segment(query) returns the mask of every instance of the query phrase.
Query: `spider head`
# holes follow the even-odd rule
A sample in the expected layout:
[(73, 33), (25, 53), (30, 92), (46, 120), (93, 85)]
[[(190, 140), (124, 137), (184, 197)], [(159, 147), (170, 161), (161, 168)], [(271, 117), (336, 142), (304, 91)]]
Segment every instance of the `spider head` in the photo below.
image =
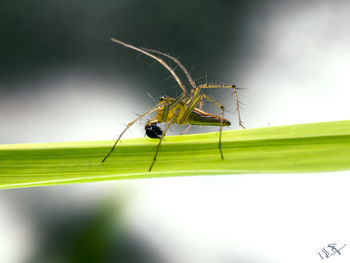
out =
[(161, 97), (160, 96), (159, 101), (164, 101), (169, 99), (170, 97), (165, 95)]
[(159, 98), (159, 104), (170, 104), (175, 101), (175, 99), (165, 95)]

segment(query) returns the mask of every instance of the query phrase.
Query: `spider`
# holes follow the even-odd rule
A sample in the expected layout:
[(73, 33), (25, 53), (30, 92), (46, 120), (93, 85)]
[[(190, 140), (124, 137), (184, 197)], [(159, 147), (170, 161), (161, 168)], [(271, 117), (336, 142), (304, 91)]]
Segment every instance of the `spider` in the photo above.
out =
[[(179, 60), (165, 53), (156, 50), (144, 48), (139, 48), (132, 45), (111, 37), (111, 41), (137, 51), (152, 58), (157, 61), (168, 70), (182, 90), (182, 94), (176, 98), (172, 98), (167, 96), (162, 96), (156, 106), (145, 112), (129, 123), (119, 136), (109, 152), (102, 161), (102, 163), (108, 158), (115, 148), (123, 135), (133, 124), (142, 118), (156, 111), (156, 117), (147, 121), (145, 127), (146, 135), (151, 138), (155, 139), (159, 139), (152, 162), (149, 168), (150, 173), (156, 161), (161, 144), (167, 131), (172, 124), (183, 125), (190, 125), (187, 129), (192, 125), (197, 125), (220, 126), (218, 147), (222, 160), (224, 158), (221, 146), (222, 131), (222, 127), (231, 125), (230, 121), (224, 118), (224, 106), (205, 94), (200, 94), (201, 89), (224, 88), (228, 88), (232, 89), (235, 96), (235, 101), (239, 125), (244, 128), (240, 115), (239, 102), (237, 93), (237, 89), (235, 85), (215, 85), (203, 84), (197, 86), (185, 67), (181, 63)], [(182, 70), (186, 76), (191, 86), (191, 90), (189, 93), (185, 86), (172, 68), (161, 58), (155, 55), (156, 54), (168, 58), (177, 64)], [(214, 104), (222, 111), (220, 116), (208, 113), (202, 110), (203, 100), (206, 100)], [(165, 127), (164, 131), (157, 125), (163, 122), (167, 123)], [(195, 107), (199, 104), (199, 108)]]

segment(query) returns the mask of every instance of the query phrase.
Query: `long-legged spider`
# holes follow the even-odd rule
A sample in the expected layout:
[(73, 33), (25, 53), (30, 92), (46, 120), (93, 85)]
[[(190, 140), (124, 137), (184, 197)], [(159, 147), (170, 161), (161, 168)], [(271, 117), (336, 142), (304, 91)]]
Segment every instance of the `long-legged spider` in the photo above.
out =
[[(162, 142), (165, 135), (171, 124), (184, 125), (197, 125), (220, 126), (218, 147), (222, 160), (224, 158), (221, 146), (222, 130), (222, 126), (229, 126), (231, 123), (223, 117), (224, 113), (224, 106), (219, 103), (205, 94), (200, 94), (201, 89), (222, 88), (231, 88), (235, 96), (236, 109), (238, 116), (238, 122), (241, 127), (245, 128), (242, 123), (240, 115), (239, 102), (237, 93), (237, 89), (235, 85), (215, 85), (203, 84), (197, 86), (186, 69), (179, 60), (169, 55), (159, 51), (150, 49), (136, 47), (116, 39), (112, 37), (111, 41), (137, 51), (150, 57), (157, 61), (167, 69), (174, 78), (181, 89), (182, 93), (179, 97), (173, 98), (166, 96), (161, 97), (157, 105), (139, 116), (128, 124), (119, 136), (110, 151), (101, 162), (103, 163), (113, 151), (123, 135), (133, 124), (142, 118), (156, 111), (156, 117), (147, 121), (145, 127), (146, 135), (151, 138), (155, 138), (159, 139), (153, 159), (149, 169), (151, 171), (155, 163)], [(190, 92), (187, 91), (185, 86), (172, 68), (162, 59), (154, 54), (157, 54), (168, 58), (174, 61), (182, 70), (185, 74), (192, 88)], [(221, 116), (208, 113), (202, 110), (203, 99), (216, 105), (221, 111)], [(157, 124), (163, 122), (167, 123), (163, 132)], [(195, 107), (199, 104), (199, 108)]]

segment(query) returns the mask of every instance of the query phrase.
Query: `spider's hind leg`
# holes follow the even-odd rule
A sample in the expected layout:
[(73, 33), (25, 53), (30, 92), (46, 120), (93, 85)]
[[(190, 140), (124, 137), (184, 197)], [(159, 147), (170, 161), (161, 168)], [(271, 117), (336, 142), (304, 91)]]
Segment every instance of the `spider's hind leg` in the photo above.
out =
[(189, 124), (181, 134), (182, 135), (186, 134), (188, 131), (188, 130), (193, 126)]
[(205, 88), (232, 88), (235, 96), (235, 102), (236, 106), (235, 110), (237, 111), (238, 118), (238, 122), (239, 126), (241, 126), (244, 130), (245, 128), (241, 119), (240, 108), (240, 103), (238, 97), (237, 91), (237, 87), (234, 85), (216, 85), (202, 84), (204, 85), (200, 85), (196, 88), (199, 90)]

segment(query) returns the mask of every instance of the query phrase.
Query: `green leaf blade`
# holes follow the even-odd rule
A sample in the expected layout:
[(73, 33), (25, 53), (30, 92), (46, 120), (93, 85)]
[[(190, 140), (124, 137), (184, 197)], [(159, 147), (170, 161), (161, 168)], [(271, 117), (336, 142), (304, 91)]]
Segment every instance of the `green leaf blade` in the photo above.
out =
[(350, 169), (350, 121), (331, 122), (306, 124), (242, 130), (233, 130), (224, 132), (222, 146), (225, 160), (221, 160), (218, 148), (218, 133), (211, 133), (180, 136), (167, 136), (162, 146), (152, 172), (148, 172), (158, 140), (143, 138), (122, 140), (110, 157), (104, 163), (100, 162), (110, 149), (114, 141), (83, 142), (10, 145), (0, 145), (0, 188), (11, 188), (101, 181), (121, 179), (133, 179), (176, 176), (230, 174), (255, 173), (318, 172), (337, 171)]

